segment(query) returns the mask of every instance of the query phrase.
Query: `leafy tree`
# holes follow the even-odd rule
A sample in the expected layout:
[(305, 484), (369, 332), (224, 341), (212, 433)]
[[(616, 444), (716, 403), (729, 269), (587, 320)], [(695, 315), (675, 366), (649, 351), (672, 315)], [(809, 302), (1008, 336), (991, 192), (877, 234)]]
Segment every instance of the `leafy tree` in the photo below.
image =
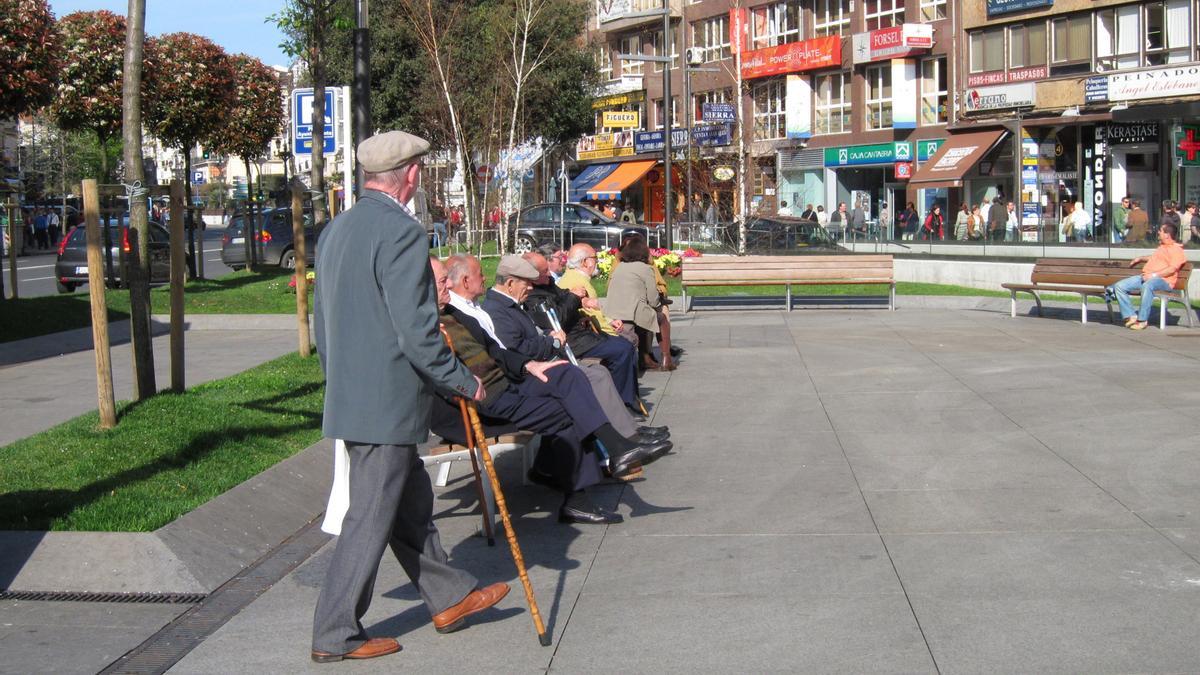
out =
[[(249, 174), (253, 159), (264, 152), (272, 139), (279, 133), (283, 125), (284, 115), (278, 81), (273, 70), (257, 59), (243, 54), (238, 54), (229, 58), (234, 72), (234, 103), (224, 116), (223, 122), (208, 140), (218, 152), (241, 157), (246, 165), (248, 183), (253, 184)], [(245, 236), (248, 264), (252, 259), (252, 237), (249, 233)], [(251, 206), (244, 222), (256, 223)]]
[[(122, 115), (122, 71), (126, 24), (124, 18), (111, 12), (102, 10), (91, 12), (77, 12), (62, 18), (57, 25), (62, 56), (62, 70), (48, 111), (55, 124), (66, 131), (89, 129), (95, 133), (102, 147), (108, 147), (110, 140), (120, 135)], [(109, 177), (108, 153), (102, 153), (101, 182), (107, 182)]]
[(0, 118), (9, 118), (39, 109), (51, 101), (54, 94), (59, 68), (57, 38), (54, 19), (45, 0), (0, 0)]

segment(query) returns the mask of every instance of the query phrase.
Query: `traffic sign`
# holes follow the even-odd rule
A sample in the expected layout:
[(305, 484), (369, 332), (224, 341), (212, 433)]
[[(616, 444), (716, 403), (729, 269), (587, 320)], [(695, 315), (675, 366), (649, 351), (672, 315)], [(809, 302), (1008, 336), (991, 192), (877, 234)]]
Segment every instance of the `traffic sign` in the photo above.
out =
[[(295, 155), (308, 155), (312, 153), (312, 145), (314, 132), (312, 114), (313, 92), (311, 88), (293, 89), (292, 96), (291, 117)], [(335, 117), (337, 112), (334, 88), (326, 88), (324, 93), (325, 99), (324, 122), (324, 153), (328, 155), (337, 152), (337, 143)]]
[(206, 182), (205, 178), (206, 178), (204, 170), (197, 170), (193, 171), (192, 180), (192, 185), (200, 185)]

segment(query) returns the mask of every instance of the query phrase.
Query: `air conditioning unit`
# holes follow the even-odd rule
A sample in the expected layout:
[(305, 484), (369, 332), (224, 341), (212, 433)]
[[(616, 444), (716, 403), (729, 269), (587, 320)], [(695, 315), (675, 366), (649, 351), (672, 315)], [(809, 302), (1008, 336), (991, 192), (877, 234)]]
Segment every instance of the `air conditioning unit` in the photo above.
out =
[(693, 47), (686, 50), (686, 61), (688, 66), (697, 66), (703, 64), (705, 61), (703, 48)]

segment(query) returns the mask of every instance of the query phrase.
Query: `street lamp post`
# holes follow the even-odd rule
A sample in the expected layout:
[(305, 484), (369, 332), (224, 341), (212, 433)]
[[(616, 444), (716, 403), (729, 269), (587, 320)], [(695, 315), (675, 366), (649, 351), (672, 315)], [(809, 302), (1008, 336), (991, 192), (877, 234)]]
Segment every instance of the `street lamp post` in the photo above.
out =
[[(371, 135), (370, 86), (370, 41), (368, 11), (368, 0), (356, 0), (356, 26), (353, 36), (353, 55), (354, 59), (353, 78), (353, 125), (354, 137), (350, 144), (353, 148)], [(356, 166), (355, 171), (356, 175), (354, 183), (357, 190), (361, 193), (363, 182), (362, 166)]]
[(698, 72), (720, 72), (719, 68), (712, 68), (696, 67), (691, 65), (692, 61), (703, 62), (701, 56), (697, 56), (690, 48), (685, 55), (686, 59), (684, 70), (685, 96), (687, 104), (685, 122), (687, 133), (687, 165), (686, 182), (685, 213), (689, 222), (689, 227), (693, 227), (694, 214), (692, 213), (693, 199), (693, 152), (696, 146), (693, 135), (694, 127), (694, 105), (692, 101), (691, 74)]

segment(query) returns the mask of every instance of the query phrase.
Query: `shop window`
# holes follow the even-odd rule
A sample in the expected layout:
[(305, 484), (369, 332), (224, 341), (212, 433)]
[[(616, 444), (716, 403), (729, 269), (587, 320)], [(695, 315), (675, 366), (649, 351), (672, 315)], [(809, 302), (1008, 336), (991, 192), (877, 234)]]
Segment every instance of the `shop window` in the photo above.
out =
[(816, 0), (814, 10), (814, 35), (818, 37), (824, 36), (841, 35), (848, 33), (851, 13), (851, 0)]
[(1023, 24), (1019, 24), (1008, 27), (1008, 39), (1009, 51), (1008, 68), (1015, 69), (1042, 66), (1046, 66), (1047, 51), (1046, 24), (1044, 20)]
[[(640, 35), (636, 34), (623, 36), (620, 40), (620, 53), (632, 55), (640, 54), (642, 50)], [(622, 60), (620, 64), (621, 72), (621, 76), (641, 76), (643, 73), (643, 61)]]
[[(664, 128), (664, 121), (663, 99), (657, 99), (654, 101), (655, 111), (655, 126), (660, 129)], [(679, 128), (678, 96), (672, 96), (671, 125), (672, 128)]]
[(942, 57), (923, 60), (921, 64), (921, 125), (927, 125), (946, 124), (948, 120), (948, 95), (946, 59)]
[(753, 89), (754, 113), (754, 140), (771, 140), (785, 138), (785, 88), (783, 79), (775, 79), (756, 84)]
[(936, 20), (945, 19), (947, 15), (947, 0), (920, 0), (921, 18), (923, 22), (935, 21)]
[(998, 27), (969, 33), (970, 73), (977, 73), (1004, 70), (1004, 27)]
[(866, 25), (866, 30), (871, 31), (900, 25), (904, 23), (905, 0), (864, 0), (864, 13)]
[[(677, 45), (678, 41), (676, 28), (671, 28), (669, 35), (669, 55), (672, 60), (670, 64), (671, 68), (679, 68), (678, 58), (679, 56)], [(653, 34), (653, 55), (661, 57), (668, 56), (668, 49), (664, 48), (662, 31), (658, 31)], [(665, 63), (654, 62), (654, 72), (661, 72)]]
[(801, 24), (801, 9), (799, 0), (784, 0), (784, 1), (752, 8), (750, 12), (750, 49), (758, 49), (799, 41), (802, 37)]
[(850, 109), (850, 72), (838, 72), (816, 76), (814, 90), (816, 101), (816, 134), (843, 133), (851, 130)]
[(703, 50), (705, 63), (731, 58), (729, 35), (728, 16), (723, 14), (718, 16), (692, 23), (692, 45)]
[(596, 58), (598, 72), (602, 80), (607, 80), (612, 79), (613, 66), (612, 63), (612, 55), (607, 43), (601, 43), (597, 45)]
[(891, 128), (893, 115), (892, 100), (891, 63), (883, 65), (868, 67), (865, 72), (867, 83), (867, 92), (866, 129), (884, 129)]
[(1088, 72), (1092, 70), (1091, 63), (1091, 32), (1092, 22), (1090, 14), (1079, 14), (1071, 16), (1057, 18), (1052, 21), (1051, 69), (1049, 73), (1053, 76)]

